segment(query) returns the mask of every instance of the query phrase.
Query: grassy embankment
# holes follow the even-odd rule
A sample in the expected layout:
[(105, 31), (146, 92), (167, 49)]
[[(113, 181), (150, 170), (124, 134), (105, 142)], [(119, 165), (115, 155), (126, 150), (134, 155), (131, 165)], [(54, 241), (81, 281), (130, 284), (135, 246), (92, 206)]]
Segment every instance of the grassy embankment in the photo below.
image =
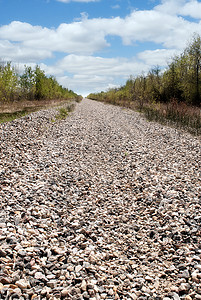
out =
[[(73, 111), (75, 107), (75, 102), (80, 102), (82, 98), (78, 97), (74, 99), (62, 100), (51, 100), (31, 101), (33, 102), (25, 101), (19, 101), (15, 103), (9, 103), (0, 104), (0, 123), (9, 122), (22, 117), (33, 112), (40, 111), (38, 110), (54, 107), (58, 108), (58, 112), (56, 116), (54, 117), (57, 119), (63, 119), (67, 117), (68, 113)], [(61, 106), (66, 106), (64, 107)]]

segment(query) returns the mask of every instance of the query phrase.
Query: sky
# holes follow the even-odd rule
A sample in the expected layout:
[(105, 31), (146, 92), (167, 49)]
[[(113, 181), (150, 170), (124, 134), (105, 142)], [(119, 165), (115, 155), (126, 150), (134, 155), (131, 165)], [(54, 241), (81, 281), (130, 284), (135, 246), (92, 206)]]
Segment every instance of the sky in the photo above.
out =
[(106, 91), (111, 88), (118, 87), (125, 84), (130, 77), (145, 74), (150, 70), (157, 66), (165, 68), (174, 56), (181, 54), (190, 41), (194, 33), (201, 34), (201, 1), (193, 0), (0, 0), (0, 60), (12, 62), (21, 73), (25, 65), (34, 67), (38, 65), (45, 71), (47, 76), (51, 75), (55, 76), (58, 82), (64, 86), (84, 96), (95, 92)]

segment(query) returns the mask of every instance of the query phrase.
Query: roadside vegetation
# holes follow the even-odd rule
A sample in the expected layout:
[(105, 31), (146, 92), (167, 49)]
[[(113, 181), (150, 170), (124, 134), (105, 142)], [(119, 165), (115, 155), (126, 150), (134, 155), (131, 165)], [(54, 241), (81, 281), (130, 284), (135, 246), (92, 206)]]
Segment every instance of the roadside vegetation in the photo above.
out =
[(63, 120), (67, 118), (70, 112), (72, 112), (75, 108), (75, 102), (71, 102), (73, 103), (70, 103), (64, 107), (60, 107), (58, 110), (57, 114), (55, 115), (55, 119), (52, 119), (52, 122), (56, 122), (56, 120)]
[(153, 69), (146, 75), (142, 75), (135, 77), (131, 77), (127, 81), (125, 85), (119, 88), (110, 89), (109, 91), (88, 95), (88, 98), (134, 109), (144, 113), (148, 120), (171, 124), (180, 128), (183, 128), (194, 134), (201, 135), (201, 49), (201, 37), (198, 35), (194, 35), (191, 41), (181, 55), (173, 57), (166, 70), (160, 70), (158, 66)]
[(44, 71), (37, 65), (34, 70), (30, 67), (26, 66), (25, 67), (23, 74), (19, 75), (16, 69), (12, 66), (11, 62), (0, 62), (0, 122), (10, 121), (14, 119), (25, 115), (33, 111), (38, 110), (44, 107), (57, 105), (61, 103), (62, 104), (67, 101), (77, 101), (77, 102), (81, 101), (82, 97), (70, 90), (61, 86), (53, 76), (46, 76)]
[(20, 118), (26, 115), (27, 114), (29, 113), (25, 110), (27, 109), (23, 109), (23, 110), (15, 112), (9, 113), (0, 113), (0, 123), (3, 123), (13, 121), (15, 119)]

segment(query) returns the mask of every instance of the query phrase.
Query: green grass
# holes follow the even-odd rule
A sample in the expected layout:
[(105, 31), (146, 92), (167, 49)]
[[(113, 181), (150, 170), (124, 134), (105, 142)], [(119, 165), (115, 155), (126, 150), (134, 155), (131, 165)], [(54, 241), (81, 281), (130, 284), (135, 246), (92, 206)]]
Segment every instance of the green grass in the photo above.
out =
[(58, 114), (54, 117), (58, 120), (61, 120), (66, 119), (67, 115), (68, 117), (68, 113), (67, 109), (62, 107), (62, 108), (59, 109)]
[(19, 111), (11, 113), (0, 113), (0, 123), (10, 122), (18, 118), (20, 118), (28, 114), (29, 112), (26, 110), (21, 110), (23, 111)]
[(68, 106), (59, 108), (58, 112), (55, 116), (55, 119), (50, 120), (53, 122), (55, 122), (57, 120), (63, 120), (67, 118), (69, 114), (69, 112), (72, 112), (74, 110), (75, 106), (75, 104), (74, 103), (70, 103)]

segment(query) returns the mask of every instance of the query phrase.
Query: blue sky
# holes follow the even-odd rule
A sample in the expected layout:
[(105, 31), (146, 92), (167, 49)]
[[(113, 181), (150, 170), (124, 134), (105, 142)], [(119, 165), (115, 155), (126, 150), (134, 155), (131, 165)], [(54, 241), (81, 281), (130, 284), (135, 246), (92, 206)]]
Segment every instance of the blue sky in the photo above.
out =
[(124, 84), (130, 75), (135, 76), (146, 72), (157, 65), (165, 67), (172, 57), (183, 50), (194, 33), (201, 34), (201, 1), (192, 0), (72, 0), (0, 0), (0, 59), (4, 61), (11, 61), (22, 71), (25, 65), (40, 65), (47, 75), (54, 75), (62, 85), (69, 88), (82, 95), (86, 95), (92, 92), (97, 92)]

